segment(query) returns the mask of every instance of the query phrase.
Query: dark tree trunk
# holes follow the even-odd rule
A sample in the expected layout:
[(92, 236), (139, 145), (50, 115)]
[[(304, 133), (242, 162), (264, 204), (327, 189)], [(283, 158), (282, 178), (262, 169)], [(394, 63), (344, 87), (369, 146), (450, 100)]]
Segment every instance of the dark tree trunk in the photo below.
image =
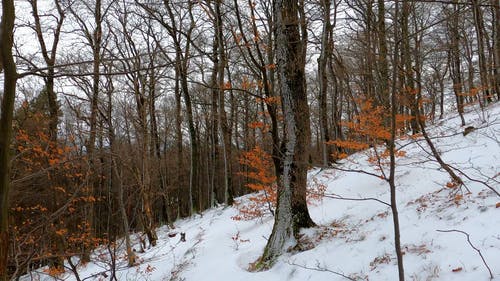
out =
[(211, 81), (212, 92), (211, 103), (211, 111), (210, 134), (209, 138), (211, 146), (212, 146), (210, 156), (209, 163), (211, 163), (210, 167), (208, 167), (208, 180), (210, 186), (209, 191), (209, 202), (211, 207), (214, 206), (215, 201), (222, 203), (224, 199), (223, 198), (222, 192), (220, 192), (218, 177), (215, 175), (218, 173), (219, 159), (219, 153), (218, 116), (218, 101), (219, 97), (218, 80), (219, 63), (218, 50), (219, 46), (217, 38), (215, 38), (213, 44), (213, 67)]
[[(394, 39), (396, 43), (394, 48), (393, 61), (394, 66), (392, 73), (393, 78), (392, 81), (391, 106), (391, 115), (390, 138), (387, 144), (390, 155), (390, 172), (388, 180), (390, 188), (390, 202), (393, 220), (394, 234), (394, 241), (396, 256), (397, 256), (398, 272), (399, 281), (405, 281), (404, 271), (403, 256), (401, 247), (399, 217), (396, 196), (397, 192), (395, 179), (396, 175), (396, 162), (395, 157), (396, 149), (395, 144), (397, 127), (396, 126), (396, 118), (398, 107), (396, 94), (399, 92), (399, 87), (401, 87), (401, 83), (397, 83), (398, 71), (398, 66), (400, 65), (399, 52), (399, 38), (400, 36), (397, 23), (394, 27), (395, 34)], [(399, 22), (400, 18), (399, 11), (399, 1), (396, 0), (395, 9), (395, 14), (396, 22)]]
[[(182, 97), (179, 80), (180, 76), (180, 70), (177, 66), (175, 69), (175, 85), (174, 89), (175, 95), (175, 126), (176, 158), (177, 165), (176, 170), (176, 175), (177, 185), (175, 189), (175, 196), (178, 203), (177, 210), (177, 218), (181, 215), (188, 215), (183, 213), (188, 208), (183, 205), (187, 205), (184, 196), (181, 199), (181, 190), (185, 189), (184, 174), (183, 143), (182, 128), (182, 105), (181, 101)], [(181, 59), (176, 57), (176, 63)]]
[(331, 38), (330, 38), (332, 27), (330, 18), (331, 4), (331, 0), (322, 1), (323, 7), (323, 32), (321, 40), (321, 52), (318, 61), (319, 91), (319, 95), (318, 99), (319, 105), (319, 121), (321, 141), (320, 145), (321, 149), (323, 165), (328, 166), (332, 161), (331, 145), (327, 144), (330, 140), (330, 135), (328, 123), (327, 106), (328, 81), (327, 70), (327, 60), (330, 59), (331, 53)]
[(10, 147), (12, 135), (12, 123), (16, 90), (16, 82), (18, 77), (12, 52), (13, 42), (13, 32), (15, 16), (14, 0), (2, 0), (2, 16), (0, 26), (0, 71), (4, 70), (4, 77), (3, 98), (1, 102), (0, 129), (0, 281), (8, 281), (8, 275), (7, 268), (8, 262), (9, 236), (8, 222), (9, 202), (10, 176)]
[(494, 34), (493, 38), (493, 42), (494, 49), (493, 47), (494, 67), (493, 73), (494, 77), (494, 87), (497, 95), (497, 99), (500, 100), (500, 3), (496, 0), (491, 0), (493, 19), (494, 27), (493, 25)]

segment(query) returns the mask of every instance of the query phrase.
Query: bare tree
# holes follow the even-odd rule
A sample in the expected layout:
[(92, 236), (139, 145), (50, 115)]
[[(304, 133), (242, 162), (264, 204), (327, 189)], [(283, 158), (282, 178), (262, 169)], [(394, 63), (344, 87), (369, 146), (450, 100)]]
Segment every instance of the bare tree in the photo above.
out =
[[(185, 113), (187, 119), (190, 145), (190, 156), (189, 183), (187, 195), (188, 214), (191, 215), (195, 212), (202, 209), (200, 178), (200, 150), (198, 131), (195, 125), (194, 108), (189, 86), (189, 65), (193, 43), (192, 35), (195, 28), (196, 24), (193, 14), (193, 2), (183, 3), (173, 3), (170, 1), (164, 1), (161, 9), (153, 5), (145, 4), (137, 2), (152, 19), (160, 24), (167, 32), (170, 37), (174, 49), (175, 57), (174, 63), (176, 75), (179, 79), (179, 88), (177, 88), (182, 95), (184, 102), (186, 112)], [(178, 141), (181, 141), (181, 137), (178, 133)], [(180, 116), (177, 118), (180, 123)], [(178, 15), (184, 12), (181, 16)]]
[(141, 225), (148, 239), (150, 245), (155, 246), (157, 239), (153, 214), (153, 196), (152, 157), (156, 155), (154, 145), (156, 132), (153, 124), (155, 119), (154, 105), (155, 99), (154, 93), (156, 77), (156, 72), (150, 65), (155, 59), (154, 53), (156, 42), (147, 34), (143, 32), (139, 32), (139, 27), (143, 24), (151, 27), (147, 22), (133, 16), (133, 10), (124, 3), (118, 12), (119, 29), (113, 33), (115, 44), (116, 55), (122, 58), (121, 65), (126, 77), (125, 85), (135, 101), (136, 114), (137, 118), (134, 124), (139, 152), (139, 164), (133, 166), (133, 172), (140, 191), (141, 204), (139, 219)]
[[(86, 191), (86, 196), (94, 196), (97, 190), (102, 183), (102, 177), (98, 176), (100, 172), (96, 150), (96, 144), (99, 125), (99, 112), (100, 86), (101, 76), (102, 54), (104, 50), (103, 46), (106, 40), (103, 36), (103, 24), (110, 7), (114, 1), (109, 2), (100, 0), (96, 0), (91, 2), (81, 3), (73, 2), (68, 8), (77, 25), (87, 47), (91, 48), (92, 60), (91, 81), (89, 86), (90, 90), (87, 93), (90, 104), (90, 116), (88, 117), (89, 135), (86, 141), (85, 146), (89, 161), (90, 172), (95, 176)], [(87, 214), (87, 224), (92, 234), (95, 235), (95, 217), (94, 202), (89, 202), (86, 212)], [(85, 249), (81, 259), (89, 261), (90, 257), (90, 249)]]
[[(273, 15), (271, 2), (267, 1), (260, 2), (263, 7), (265, 18), (261, 20), (266, 23), (266, 47), (262, 48), (260, 44), (255, 44), (255, 41), (262, 37), (257, 27), (255, 9), (252, 1), (248, 0), (250, 15), (250, 22), (248, 22), (250, 31), (254, 38), (253, 41), (247, 33), (244, 26), (245, 23), (242, 16), (242, 11), (239, 7), (238, 1), (234, 0), (234, 9), (237, 20), (237, 26), (240, 33), (238, 36), (240, 36), (243, 44), (239, 44), (238, 46), (246, 56), (244, 60), (248, 61), (247, 65), (252, 69), (257, 79), (262, 81), (262, 89), (264, 98), (272, 99), (278, 96), (275, 92), (276, 76), (274, 64), (275, 60), (274, 48), (272, 31), (275, 27), (275, 20)], [(276, 102), (262, 102), (269, 115), (271, 124), (272, 155), (276, 176), (279, 177), (282, 173), (282, 158), (280, 132), (280, 128), (278, 120), (279, 111)]]
[[(104, 114), (104, 118), (107, 124), (108, 133), (107, 137), (108, 139), (110, 152), (109, 155), (111, 168), (110, 177), (110, 184), (114, 191), (116, 189), (116, 198), (121, 219), (122, 220), (123, 234), (125, 238), (125, 246), (127, 257), (127, 263), (129, 267), (133, 266), (135, 263), (136, 257), (131, 245), (129, 219), (127, 215), (124, 199), (124, 192), (123, 175), (119, 167), (119, 159), (116, 141), (115, 125), (113, 119), (113, 95), (116, 94), (112, 76), (107, 76), (105, 86), (107, 98), (107, 107)], [(114, 66), (108, 65), (104, 67), (107, 73), (112, 72)]]
[(46, 65), (47, 70), (44, 78), (45, 80), (45, 89), (47, 93), (49, 110), (50, 112), (50, 121), (49, 128), (51, 140), (55, 142), (57, 138), (57, 128), (59, 120), (59, 106), (57, 100), (57, 96), (54, 90), (54, 79), (57, 51), (60, 40), (61, 30), (65, 17), (65, 12), (59, 0), (53, 0), (57, 11), (57, 15), (54, 15), (56, 22), (52, 32), (52, 38), (50, 38), (52, 45), (50, 46), (47, 45), (47, 40), (44, 34), (38, 7), (38, 0), (29, 0), (32, 8), (32, 13), (34, 20), (34, 29), (39, 43), (41, 52)]

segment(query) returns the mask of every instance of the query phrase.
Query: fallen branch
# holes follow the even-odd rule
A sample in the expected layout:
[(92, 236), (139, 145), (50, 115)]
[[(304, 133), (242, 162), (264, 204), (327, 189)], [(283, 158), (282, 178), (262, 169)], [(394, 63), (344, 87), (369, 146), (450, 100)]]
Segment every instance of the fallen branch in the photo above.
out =
[(492, 272), (490, 268), (484, 258), (484, 257), (479, 249), (473, 245), (470, 239), (470, 235), (464, 231), (452, 229), (453, 230), (436, 230), (439, 232), (448, 233), (452, 232), (456, 232), (464, 234), (466, 236), (468, 244), (475, 250), (477, 251), (482, 260), (490, 275), (490, 279), (493, 279), (494, 277)]
[(357, 280), (355, 279), (354, 279), (342, 273), (338, 272), (322, 267), (320, 267), (318, 263), (316, 266), (317, 267), (310, 267), (303, 265), (298, 264), (287, 261), (288, 264), (290, 265), (299, 267), (305, 269), (322, 272), (326, 272), (331, 273), (344, 278), (348, 280), (355, 281)]

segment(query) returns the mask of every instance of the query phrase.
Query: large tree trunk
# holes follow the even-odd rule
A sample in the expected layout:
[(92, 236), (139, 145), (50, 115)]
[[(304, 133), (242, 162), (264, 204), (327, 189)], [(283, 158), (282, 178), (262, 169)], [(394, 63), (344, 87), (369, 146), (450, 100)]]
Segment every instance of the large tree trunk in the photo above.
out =
[(331, 0), (322, 0), (323, 10), (323, 33), (321, 39), (321, 52), (318, 61), (319, 91), (319, 95), (318, 99), (319, 105), (319, 123), (320, 128), (322, 160), (324, 166), (328, 166), (332, 161), (330, 145), (326, 143), (330, 141), (330, 135), (328, 123), (327, 106), (328, 81), (327, 70), (327, 60), (330, 59), (331, 53), (331, 42), (330, 38), (332, 26), (330, 18), (331, 4)]
[(283, 173), (278, 189), (278, 201), (274, 226), (258, 267), (262, 268), (272, 265), (278, 256), (290, 247), (297, 245), (295, 239), (301, 227), (309, 227), (314, 225), (307, 208), (306, 197), (307, 162), (310, 137), (309, 111), (305, 86), (305, 77), (304, 73), (305, 61), (303, 50), (303, 41), (299, 30), (298, 1), (286, 0), (277, 0), (274, 5), (276, 24), (276, 56), (280, 79), (281, 96), (285, 123), (286, 137), (283, 164)]
[(211, 111), (210, 134), (209, 138), (212, 149), (211, 147), (210, 159), (211, 163), (208, 174), (209, 184), (209, 205), (210, 207), (214, 206), (215, 202), (222, 203), (224, 199), (219, 187), (219, 177), (216, 176), (219, 170), (218, 168), (219, 164), (219, 154), (218, 119), (218, 101), (219, 97), (218, 80), (219, 63), (218, 50), (219, 45), (216, 37), (213, 43), (213, 67), (211, 81), (212, 92), (211, 103)]
[[(177, 66), (175, 69), (175, 85), (174, 89), (175, 95), (175, 126), (176, 158), (176, 181), (175, 194), (177, 205), (176, 218), (178, 218), (182, 215), (184, 215), (183, 211), (187, 210), (185, 196), (181, 197), (181, 190), (183, 190), (185, 186), (184, 179), (184, 167), (183, 146), (182, 123), (182, 96), (180, 88), (180, 84), (179, 80), (180, 76), (180, 71)], [(176, 54), (176, 62), (180, 60)]]
[(15, 10), (13, 0), (2, 0), (2, 17), (0, 27), (0, 72), (3, 68), (4, 74), (4, 78), (3, 97), (1, 105), (0, 126), (0, 281), (8, 281), (8, 276), (7, 267), (8, 263), (9, 235), (8, 222), (9, 202), (10, 176), (10, 146), (12, 134), (12, 124), (16, 87), (17, 76), (16, 66), (14, 61), (12, 52), (13, 42), (13, 32), (15, 17)]

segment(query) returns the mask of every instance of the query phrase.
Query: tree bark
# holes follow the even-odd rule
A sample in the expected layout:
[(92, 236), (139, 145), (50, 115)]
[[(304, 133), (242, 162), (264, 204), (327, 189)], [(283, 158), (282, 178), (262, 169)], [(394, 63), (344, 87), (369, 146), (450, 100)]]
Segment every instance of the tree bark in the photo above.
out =
[(327, 108), (328, 79), (327, 72), (327, 60), (330, 59), (331, 53), (331, 38), (330, 38), (332, 27), (330, 18), (331, 4), (331, 0), (322, 0), (323, 20), (323, 31), (321, 39), (321, 52), (318, 61), (319, 91), (319, 95), (318, 99), (319, 105), (319, 121), (321, 141), (322, 157), (323, 165), (328, 166), (333, 160), (331, 154), (330, 145), (326, 144), (330, 141), (330, 135), (328, 123)]
[(217, 176), (219, 163), (219, 138), (218, 131), (219, 117), (218, 110), (219, 90), (218, 83), (219, 61), (218, 52), (219, 44), (217, 38), (215, 38), (213, 44), (213, 65), (211, 81), (211, 95), (211, 111), (210, 134), (209, 139), (212, 147), (210, 156), (211, 164), (208, 172), (208, 176), (210, 188), (209, 189), (210, 207), (214, 206), (215, 202), (221, 203), (225, 200), (219, 189), (219, 181)]
[(8, 263), (9, 239), (8, 217), (9, 209), (10, 171), (10, 147), (12, 135), (12, 123), (16, 90), (16, 84), (18, 76), (12, 51), (13, 43), (13, 33), (15, 17), (15, 9), (13, 0), (2, 0), (2, 16), (0, 26), (0, 71), (4, 70), (4, 77), (3, 98), (1, 102), (0, 123), (0, 281), (8, 281), (8, 273), (7, 269)]
[[(180, 69), (177, 67), (175, 67), (175, 84), (174, 88), (175, 98), (175, 131), (176, 153), (176, 163), (177, 161), (176, 174), (177, 186), (175, 189), (175, 195), (179, 206), (177, 206), (177, 213), (176, 217), (178, 218), (188, 208), (182, 206), (186, 203), (184, 199), (185, 198), (181, 198), (181, 190), (186, 186), (184, 182), (184, 169), (183, 148), (182, 121), (182, 96), (180, 88), (180, 84), (179, 80), (180, 76)], [(176, 65), (181, 58), (177, 58), (178, 54), (176, 54)]]
[(277, 0), (274, 5), (276, 24), (276, 55), (279, 74), (282, 104), (285, 122), (285, 147), (283, 163), (283, 174), (281, 178), (281, 182), (278, 186), (278, 201), (273, 229), (258, 267), (263, 268), (270, 266), (275, 262), (276, 258), (289, 248), (297, 245), (296, 237), (300, 228), (313, 226), (314, 224), (308, 212), (306, 201), (306, 190), (307, 168), (310, 137), (309, 111), (305, 86), (305, 60), (303, 50), (303, 41), (299, 28), (300, 21), (298, 16), (299, 10), (298, 1), (288, 0)]

